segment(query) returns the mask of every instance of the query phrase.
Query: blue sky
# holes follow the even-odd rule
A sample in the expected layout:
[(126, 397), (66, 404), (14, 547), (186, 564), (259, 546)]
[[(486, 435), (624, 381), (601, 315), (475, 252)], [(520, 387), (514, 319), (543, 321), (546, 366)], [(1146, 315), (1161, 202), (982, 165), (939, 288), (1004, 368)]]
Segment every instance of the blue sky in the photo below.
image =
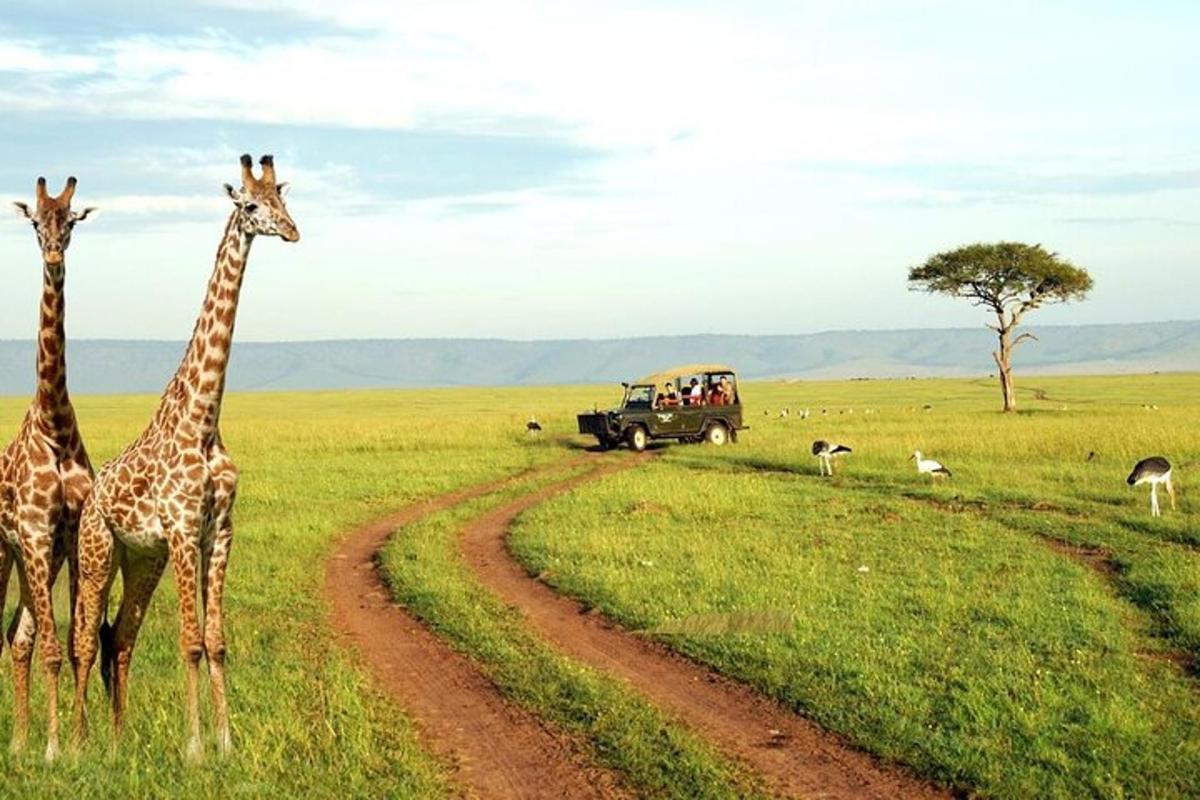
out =
[[(102, 210), (77, 231), (68, 258), (69, 332), (87, 338), (185, 338), (191, 329), (228, 207), (219, 185), (236, 180), (238, 154), (274, 152), (303, 241), (256, 243), (238, 325), (244, 340), (451, 336), (535, 338), (632, 336), (700, 332), (759, 333), (980, 324), (978, 311), (958, 302), (908, 293), (904, 270), (937, 250), (976, 240), (1014, 239), (1043, 243), (1093, 271), (1097, 287), (1088, 302), (1038, 312), (1040, 322), (1083, 323), (1195, 318), (1200, 288), (1200, 54), (1200, 7), (1187, 3), (1042, 2), (1005, 4), (906, 0), (863, 2), (462, 3), (259, 0), (165, 3), (44, 3), (0, 19), (0, 191), (27, 200), (40, 173), (58, 187), (69, 173), (80, 177), (77, 201)], [(32, 232), (14, 216), (0, 226), (0, 338), (29, 338), (35, 330), (40, 267)]]

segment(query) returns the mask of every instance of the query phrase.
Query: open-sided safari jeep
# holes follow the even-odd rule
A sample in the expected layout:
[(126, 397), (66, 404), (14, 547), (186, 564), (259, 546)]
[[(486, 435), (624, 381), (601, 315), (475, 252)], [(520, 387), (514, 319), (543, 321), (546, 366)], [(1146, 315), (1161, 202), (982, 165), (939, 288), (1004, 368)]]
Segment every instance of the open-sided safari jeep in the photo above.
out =
[(684, 442), (707, 442), (719, 446), (736, 439), (737, 432), (744, 429), (736, 376), (732, 368), (712, 363), (680, 366), (647, 376), (631, 384), (623, 383), (624, 397), (620, 408), (577, 415), (579, 433), (595, 436), (603, 449), (609, 449), (624, 441), (634, 450), (642, 452), (650, 441), (672, 439)]

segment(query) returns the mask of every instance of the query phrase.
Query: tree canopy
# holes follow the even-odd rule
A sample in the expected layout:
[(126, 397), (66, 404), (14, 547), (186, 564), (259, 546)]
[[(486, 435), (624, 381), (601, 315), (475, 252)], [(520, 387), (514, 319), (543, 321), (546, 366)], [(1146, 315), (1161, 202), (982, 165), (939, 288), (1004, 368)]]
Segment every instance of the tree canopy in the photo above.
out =
[(913, 289), (970, 299), (977, 305), (985, 306), (1002, 316), (1010, 308), (1017, 317), (1046, 302), (1061, 302), (1083, 298), (1093, 286), (1093, 281), (1087, 271), (1041, 246), (1012, 242), (1000, 242), (993, 244), (976, 243), (934, 255), (921, 265), (910, 269), (908, 279)]
[(1012, 375), (1012, 358), (1014, 349), (1023, 342), (1037, 338), (1028, 332), (1014, 338), (1013, 333), (1025, 313), (1047, 302), (1062, 302), (1085, 297), (1094, 284), (1087, 271), (1041, 246), (1014, 242), (1000, 242), (993, 244), (976, 243), (931, 256), (923, 265), (909, 269), (908, 280), (912, 289), (969, 299), (976, 305), (988, 308), (996, 314), (996, 324), (987, 326), (998, 332), (999, 348), (992, 354), (999, 370), (1005, 412), (1016, 410), (1016, 398)]

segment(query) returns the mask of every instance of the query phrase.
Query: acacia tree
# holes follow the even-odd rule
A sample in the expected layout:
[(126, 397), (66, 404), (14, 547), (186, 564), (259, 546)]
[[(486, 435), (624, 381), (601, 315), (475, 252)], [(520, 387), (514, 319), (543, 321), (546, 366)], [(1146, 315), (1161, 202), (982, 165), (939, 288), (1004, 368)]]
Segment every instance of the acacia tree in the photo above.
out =
[(986, 307), (996, 315), (997, 324), (987, 326), (998, 333), (999, 347), (992, 355), (998, 367), (1005, 412), (1014, 411), (1016, 406), (1011, 364), (1013, 351), (1022, 342), (1037, 338), (1026, 332), (1013, 338), (1013, 333), (1026, 313), (1046, 303), (1063, 302), (1084, 298), (1093, 286), (1093, 281), (1087, 271), (1041, 246), (1012, 242), (1000, 242), (993, 244), (978, 243), (934, 255), (922, 265), (910, 268), (908, 278), (911, 290), (943, 294), (972, 300), (974, 305)]

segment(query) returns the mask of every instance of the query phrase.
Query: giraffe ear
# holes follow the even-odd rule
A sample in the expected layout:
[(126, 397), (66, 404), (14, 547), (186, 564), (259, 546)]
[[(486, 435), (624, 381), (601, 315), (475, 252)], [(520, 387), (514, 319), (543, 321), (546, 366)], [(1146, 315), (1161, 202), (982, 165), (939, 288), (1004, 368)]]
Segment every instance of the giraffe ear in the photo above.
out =
[(277, 192), (280, 197), (284, 197), (288, 194), (290, 187), (290, 183), (286, 182), (281, 182), (276, 185)]
[(245, 209), (252, 205), (247, 192), (243, 189), (236, 189), (229, 184), (223, 184), (224, 188), (227, 194), (237, 208), (241, 209)]
[(27, 219), (32, 219), (32, 216), (26, 203), (14, 200), (13, 205), (19, 215)]

